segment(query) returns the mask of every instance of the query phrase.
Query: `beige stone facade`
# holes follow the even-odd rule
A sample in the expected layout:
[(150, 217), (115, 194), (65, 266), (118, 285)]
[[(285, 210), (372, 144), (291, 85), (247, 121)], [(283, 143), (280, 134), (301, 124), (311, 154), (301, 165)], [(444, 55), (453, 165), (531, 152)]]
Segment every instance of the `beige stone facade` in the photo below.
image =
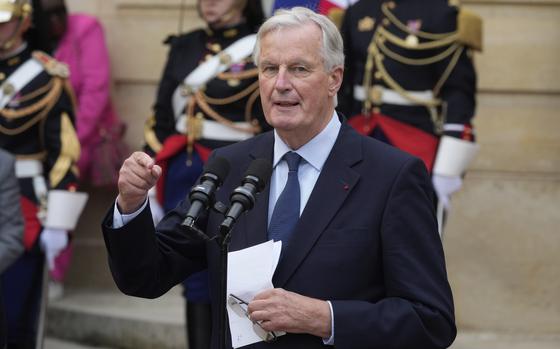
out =
[[(560, 56), (560, 0), (463, 0), (465, 6), (479, 13), (484, 18), (484, 53), (476, 56), (479, 79), (478, 109), (475, 124), (482, 151), (466, 177), (464, 190), (456, 195), (444, 242), (450, 280), (454, 291), (458, 324), (463, 329), (481, 331), (511, 331), (539, 335), (560, 334)], [(69, 0), (70, 10), (87, 12), (98, 16), (105, 26), (112, 62), (115, 104), (121, 116), (130, 125), (126, 141), (134, 148), (141, 147), (143, 123), (150, 113), (167, 50), (162, 43), (167, 35), (178, 32), (181, 0)], [(184, 0), (183, 31), (200, 25), (193, 0)], [(101, 212), (97, 212), (90, 225), (97, 226)]]

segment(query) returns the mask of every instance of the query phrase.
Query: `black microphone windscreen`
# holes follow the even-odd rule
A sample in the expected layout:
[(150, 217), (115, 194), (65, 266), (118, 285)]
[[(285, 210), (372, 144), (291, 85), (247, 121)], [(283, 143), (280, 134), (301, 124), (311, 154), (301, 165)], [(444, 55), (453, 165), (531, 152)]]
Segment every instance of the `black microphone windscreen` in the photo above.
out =
[(230, 167), (228, 160), (222, 157), (213, 157), (208, 160), (204, 167), (204, 173), (211, 173), (217, 176), (219, 183), (222, 183), (229, 173)]
[(271, 176), (272, 172), (272, 166), (270, 162), (265, 159), (260, 158), (252, 161), (249, 166), (245, 173), (245, 177), (249, 176), (253, 176), (259, 179), (259, 190), (261, 190), (265, 187)]

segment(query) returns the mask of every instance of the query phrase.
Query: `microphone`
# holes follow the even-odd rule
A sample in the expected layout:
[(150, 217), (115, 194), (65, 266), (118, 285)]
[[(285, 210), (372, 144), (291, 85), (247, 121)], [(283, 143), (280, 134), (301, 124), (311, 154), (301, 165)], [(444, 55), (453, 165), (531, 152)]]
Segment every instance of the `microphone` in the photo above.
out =
[(228, 174), (230, 169), (230, 164), (225, 158), (219, 157), (215, 157), (210, 159), (204, 167), (204, 171), (200, 179), (200, 183), (190, 189), (189, 198), (191, 205), (182, 224), (183, 226), (192, 227), (200, 215), (210, 207), (214, 202), (214, 193), (221, 185), (223, 181)]
[(232, 226), (243, 213), (253, 208), (256, 200), (256, 195), (263, 190), (271, 176), (272, 172), (272, 165), (266, 159), (255, 159), (250, 164), (245, 174), (241, 185), (234, 190), (230, 196), (231, 206), (227, 212), (225, 220), (221, 223), (221, 229), (225, 228), (231, 230)]

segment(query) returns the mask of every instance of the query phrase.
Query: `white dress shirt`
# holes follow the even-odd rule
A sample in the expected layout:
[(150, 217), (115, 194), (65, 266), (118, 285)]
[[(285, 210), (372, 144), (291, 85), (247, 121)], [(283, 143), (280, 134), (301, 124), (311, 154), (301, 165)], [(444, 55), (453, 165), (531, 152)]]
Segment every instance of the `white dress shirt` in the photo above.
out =
[(269, 224), (277, 200), (282, 192), (286, 184), (288, 175), (288, 166), (286, 161), (281, 158), (288, 152), (293, 151), (300, 155), (304, 161), (301, 161), (298, 170), (298, 176), (300, 187), (300, 216), (304, 209), (322, 169), (325, 162), (333, 147), (339, 132), (341, 124), (336, 113), (334, 113), (330, 121), (322, 131), (308, 142), (295, 151), (286, 146), (275, 130), (274, 134), (273, 172), (270, 183), (270, 191), (268, 217)]

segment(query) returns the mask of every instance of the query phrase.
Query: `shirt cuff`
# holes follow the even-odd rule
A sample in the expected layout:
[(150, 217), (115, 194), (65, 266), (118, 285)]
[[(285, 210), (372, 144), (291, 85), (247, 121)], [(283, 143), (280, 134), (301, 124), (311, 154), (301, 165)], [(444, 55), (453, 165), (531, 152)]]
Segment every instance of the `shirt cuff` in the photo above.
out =
[[(148, 200), (146, 199), (141, 207), (136, 211), (132, 213), (128, 214), (123, 214), (119, 211), (118, 206), (116, 200), (115, 203), (113, 213), (113, 224), (112, 228), (117, 229), (122, 227), (132, 220), (137, 216), (146, 208)], [(331, 315), (332, 313), (332, 307), (331, 309)]]
[(330, 338), (326, 339), (323, 339), (323, 344), (327, 345), (331, 345), (334, 346), (334, 317), (332, 305), (330, 301), (326, 301), (329, 305), (331, 316), (331, 334)]

